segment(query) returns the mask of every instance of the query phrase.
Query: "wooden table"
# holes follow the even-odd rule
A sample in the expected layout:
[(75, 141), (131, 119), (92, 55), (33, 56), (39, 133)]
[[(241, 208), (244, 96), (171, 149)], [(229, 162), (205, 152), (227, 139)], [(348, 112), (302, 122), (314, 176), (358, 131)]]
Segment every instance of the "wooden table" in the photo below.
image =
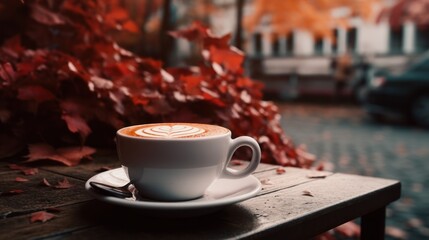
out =
[[(115, 153), (98, 153), (94, 160), (75, 167), (66, 167), (53, 165), (38, 167), (39, 173), (31, 176), (24, 176), (20, 170), (11, 170), (7, 165), (11, 162), (0, 161), (0, 191), (5, 192), (16, 189), (24, 190), (21, 194), (0, 196), (0, 239), (27, 239), (31, 238), (54, 239), (185, 239), (306, 239), (324, 232), (350, 220), (361, 217), (362, 239), (384, 239), (385, 207), (400, 197), (400, 185), (399, 181), (337, 173), (326, 173), (326, 178), (311, 178), (313, 171), (294, 168), (285, 168), (286, 172), (280, 175), (276, 171), (278, 166), (261, 164), (254, 175), (263, 182), (263, 189), (257, 196), (237, 204), (230, 205), (213, 214), (187, 219), (171, 219), (148, 217), (136, 211), (113, 206), (93, 199), (84, 188), (84, 183), (102, 167), (119, 167)], [(30, 223), (30, 214), (41, 210), (53, 212), (56, 217), (46, 222)], [(44, 178), (53, 184), (65, 177), (75, 186), (67, 189), (56, 189), (39, 184)], [(26, 177), (29, 182), (16, 182), (15, 177)]]

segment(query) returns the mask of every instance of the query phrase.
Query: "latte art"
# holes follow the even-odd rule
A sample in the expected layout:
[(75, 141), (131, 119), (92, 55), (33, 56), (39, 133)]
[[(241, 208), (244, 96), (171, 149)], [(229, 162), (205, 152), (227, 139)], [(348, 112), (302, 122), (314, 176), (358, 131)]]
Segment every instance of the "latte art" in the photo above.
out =
[(205, 132), (205, 130), (197, 127), (184, 125), (174, 125), (172, 126), (156, 126), (144, 128), (139, 129), (135, 131), (135, 134), (142, 137), (153, 138), (180, 138), (197, 135), (201, 134)]
[(221, 136), (227, 134), (231, 134), (229, 130), (225, 128), (220, 126), (204, 124), (196, 123), (156, 123), (152, 124), (136, 125), (124, 128), (118, 131), (120, 133), (128, 136), (149, 139), (166, 139), (175, 140), (197, 138), (202, 138), (216, 136)]

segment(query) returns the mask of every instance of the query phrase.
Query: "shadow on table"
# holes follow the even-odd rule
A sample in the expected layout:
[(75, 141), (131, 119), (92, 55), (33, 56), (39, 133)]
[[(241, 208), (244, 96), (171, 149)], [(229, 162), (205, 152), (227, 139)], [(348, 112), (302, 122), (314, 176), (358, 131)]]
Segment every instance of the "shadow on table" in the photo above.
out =
[(82, 218), (85, 218), (95, 225), (94, 228), (90, 228), (83, 230), (86, 237), (91, 236), (91, 232), (99, 237), (103, 233), (110, 237), (117, 235), (125, 236), (151, 236), (157, 238), (169, 237), (178, 238), (194, 238), (203, 239), (207, 237), (218, 239), (231, 238), (241, 233), (245, 233), (255, 228), (256, 222), (256, 217), (249, 211), (238, 204), (230, 205), (212, 213), (196, 217), (180, 215), (181, 216), (173, 215), (156, 216), (156, 212), (150, 212), (110, 205), (99, 201), (95, 201), (81, 209)]

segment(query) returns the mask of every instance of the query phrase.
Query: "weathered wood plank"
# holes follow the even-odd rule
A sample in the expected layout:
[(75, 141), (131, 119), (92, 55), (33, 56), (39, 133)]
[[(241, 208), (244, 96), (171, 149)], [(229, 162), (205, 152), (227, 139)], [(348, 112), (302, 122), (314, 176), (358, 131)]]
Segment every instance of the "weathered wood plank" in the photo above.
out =
[[(16, 195), (0, 196), (0, 218), (4, 218), (8, 216), (24, 213), (55, 206), (75, 203), (85, 201), (92, 198), (84, 191), (84, 183), (83, 181), (71, 178), (67, 178), (70, 183), (74, 186), (68, 189), (57, 189), (40, 184), (45, 177), (51, 184), (56, 185), (58, 181), (64, 180), (64, 176), (49, 172), (39, 169), (39, 173), (31, 176), (25, 176), (19, 171), (12, 171), (2, 174), (0, 180), (0, 192), (6, 192), (18, 189), (24, 192)], [(28, 182), (16, 182), (15, 177), (23, 177), (29, 180)]]
[[(94, 227), (82, 229), (62, 237), (73, 239), (85, 237), (96, 238), (122, 238), (133, 239), (137, 238), (154, 239), (229, 239), (243, 238), (256, 239), (306, 239), (330, 229), (338, 225), (379, 208), (398, 198), (400, 193), (400, 187), (397, 181), (340, 174), (334, 174), (324, 179), (320, 179), (289, 187), (285, 189), (265, 194), (228, 207), (215, 214), (198, 218), (169, 220), (157, 220), (128, 209), (122, 209), (100, 205), (98, 214), (93, 215), (96, 223)], [(309, 191), (313, 196), (304, 196), (302, 191)]]
[[(342, 174), (334, 174), (326, 178), (309, 182), (269, 194), (250, 199), (242, 203), (251, 212), (259, 212), (257, 223), (258, 221), (259, 225), (252, 231), (240, 237), (247, 238), (260, 238), (273, 239), (277, 238), (288, 239), (305, 239), (330, 229), (338, 225), (366, 214), (387, 205), (400, 197), (400, 185), (399, 181)], [(313, 196), (304, 196), (304, 191), (310, 192)]]
[[(321, 179), (315, 178), (311, 178), (310, 176), (314, 175), (315, 172), (311, 170), (302, 169), (290, 167), (284, 167), (285, 173), (278, 174), (276, 171), (277, 167), (276, 168), (270, 169), (264, 171), (258, 172), (254, 174), (262, 183), (262, 191), (258, 194), (261, 195), (277, 191), (283, 189), (291, 187), (313, 181), (319, 180)], [(321, 171), (317, 174), (325, 175), (326, 177), (331, 175), (334, 173), (328, 172), (321, 172)]]
[(0, 239), (27, 239), (42, 238), (52, 236), (57, 236), (81, 229), (90, 227), (94, 225), (94, 221), (91, 219), (93, 215), (100, 208), (96, 205), (100, 204), (94, 200), (83, 203), (74, 204), (57, 208), (58, 212), (52, 213), (56, 215), (54, 218), (44, 223), (38, 222), (30, 223), (31, 213), (25, 214), (11, 218), (0, 220)]

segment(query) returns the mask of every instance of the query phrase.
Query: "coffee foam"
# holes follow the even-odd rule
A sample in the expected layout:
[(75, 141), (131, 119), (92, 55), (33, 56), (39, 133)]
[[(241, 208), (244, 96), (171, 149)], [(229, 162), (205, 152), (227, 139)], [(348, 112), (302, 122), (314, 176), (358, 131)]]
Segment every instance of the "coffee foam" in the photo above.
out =
[(190, 123), (162, 123), (160, 124), (154, 124), (140, 125), (126, 128), (120, 131), (120, 133), (130, 136), (137, 137), (155, 139), (182, 139), (197, 138), (211, 136), (222, 135), (228, 133), (229, 131), (228, 129), (218, 126), (213, 125)]

